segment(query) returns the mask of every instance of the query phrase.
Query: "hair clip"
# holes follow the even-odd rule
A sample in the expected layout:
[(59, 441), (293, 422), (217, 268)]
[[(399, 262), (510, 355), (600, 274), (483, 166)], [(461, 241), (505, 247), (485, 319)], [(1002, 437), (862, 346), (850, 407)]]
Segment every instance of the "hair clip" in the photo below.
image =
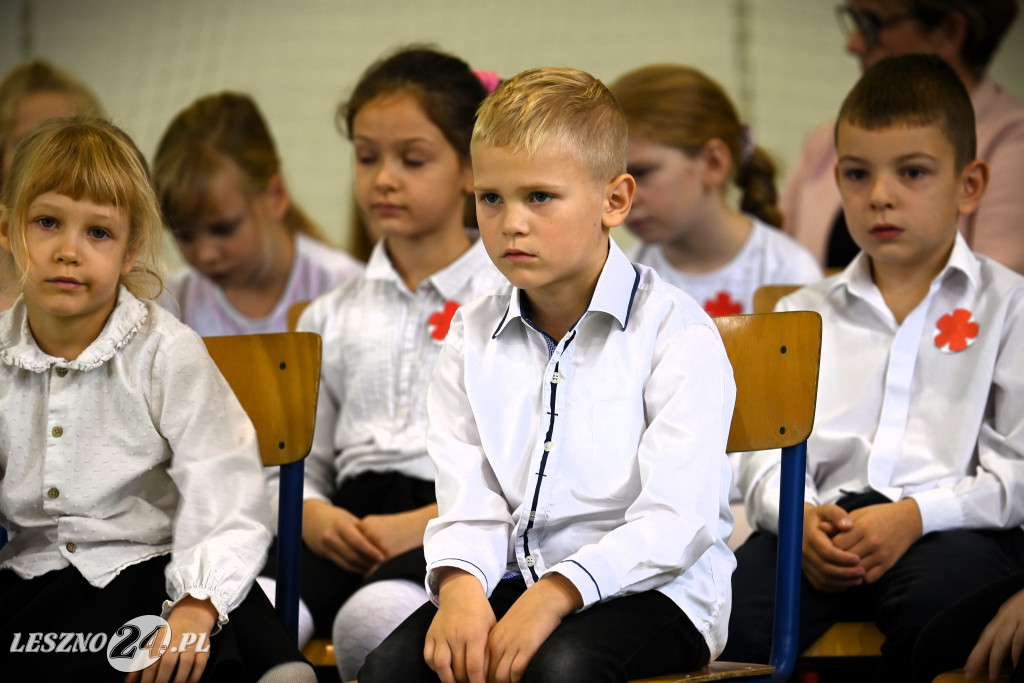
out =
[(740, 127), (741, 145), (741, 154), (740, 163), (745, 164), (750, 160), (754, 153), (756, 145), (750, 125), (746, 122), (742, 122)]
[(481, 70), (477, 70), (474, 72), (488, 94), (493, 93), (498, 87), (502, 81), (501, 77), (495, 72)]

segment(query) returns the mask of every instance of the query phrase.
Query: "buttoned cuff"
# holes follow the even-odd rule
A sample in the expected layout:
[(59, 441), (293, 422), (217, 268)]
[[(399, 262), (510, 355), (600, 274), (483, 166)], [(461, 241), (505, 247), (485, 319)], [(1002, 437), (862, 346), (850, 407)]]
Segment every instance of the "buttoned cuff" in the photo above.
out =
[(932, 532), (963, 528), (965, 523), (962, 509), (954, 492), (944, 488), (937, 488), (910, 495), (919, 507), (922, 523), (922, 535)]
[(479, 567), (470, 562), (456, 558), (446, 558), (433, 562), (428, 566), (425, 581), (425, 586), (429, 599), (435, 606), (439, 606), (439, 588), (437, 576), (437, 571), (446, 567), (450, 567), (462, 570), (474, 576), (480, 581), (485, 593), (489, 597), (493, 588), (489, 583), (485, 574)]

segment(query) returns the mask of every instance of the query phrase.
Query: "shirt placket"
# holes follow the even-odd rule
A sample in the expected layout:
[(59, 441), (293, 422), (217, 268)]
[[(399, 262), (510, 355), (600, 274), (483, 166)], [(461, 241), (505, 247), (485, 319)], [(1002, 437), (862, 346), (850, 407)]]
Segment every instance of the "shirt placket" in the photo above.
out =
[[(70, 493), (66, 469), (75, 435), (67, 421), (72, 403), (72, 385), (73, 373), (66, 368), (54, 366), (48, 370), (50, 387), (47, 404), (47, 419), (43, 427), (47, 432), (45, 436), (45, 450), (42, 471), (43, 478), (41, 491), (43, 511), (50, 517), (59, 521), (67, 508), (66, 503), (67, 497)], [(77, 546), (73, 539), (64, 539), (58, 524), (58, 534), (66, 556), (77, 551)]]
[(921, 338), (929, 301), (925, 299), (904, 321), (897, 330), (893, 341), (886, 371), (882, 405), (878, 425), (868, 458), (868, 481), (871, 488), (882, 493), (892, 501), (899, 500), (903, 488), (892, 485), (893, 473), (902, 450), (909, 412), (912, 385)]
[(424, 338), (428, 333), (423, 312), (429, 308), (430, 293), (420, 288), (407, 302), (401, 338), (396, 386), (392, 387), (390, 393), (394, 408), (395, 434), (400, 433), (408, 424), (412, 408), (411, 404), (416, 393), (413, 389), (419, 365), (417, 359), (422, 357), (420, 349)]
[(532, 583), (537, 581), (546, 569), (539, 541), (538, 524), (544, 522), (544, 500), (546, 480), (552, 459), (559, 457), (558, 437), (564, 430), (563, 426), (566, 420), (567, 370), (570, 360), (568, 349), (576, 333), (572, 330), (556, 347), (549, 360), (544, 372), (540, 428), (538, 432), (542, 437), (531, 463), (531, 474), (526, 494), (523, 501), (524, 513), (519, 522), (517, 532), (517, 558), (521, 573), (530, 577)]

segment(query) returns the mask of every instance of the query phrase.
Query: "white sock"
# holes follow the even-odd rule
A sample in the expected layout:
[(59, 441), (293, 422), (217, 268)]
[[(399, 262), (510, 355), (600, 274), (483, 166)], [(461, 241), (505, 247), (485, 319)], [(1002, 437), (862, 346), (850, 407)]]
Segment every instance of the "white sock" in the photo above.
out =
[[(298, 649), (302, 650), (312, 637), (314, 633), (315, 625), (310, 611), (306, 604), (300, 599), (299, 603), (298, 626)], [(275, 604), (276, 592), (276, 581), (270, 577), (258, 576), (256, 582), (264, 592), (272, 604)]]
[(358, 590), (343, 605), (336, 616), (333, 628), (333, 640), (338, 668), (342, 681), (354, 680), (367, 655), (374, 649), (405, 619), (428, 600), (424, 586), (406, 580), (395, 579), (371, 583)]

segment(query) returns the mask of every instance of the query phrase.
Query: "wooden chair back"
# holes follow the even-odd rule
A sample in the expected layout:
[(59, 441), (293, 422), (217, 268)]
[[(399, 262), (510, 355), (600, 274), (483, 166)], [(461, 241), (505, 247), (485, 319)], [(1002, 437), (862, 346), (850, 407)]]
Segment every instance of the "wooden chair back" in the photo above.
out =
[(765, 285), (760, 287), (755, 291), (753, 301), (753, 311), (755, 314), (760, 313), (769, 313), (774, 311), (776, 303), (783, 297), (801, 288), (803, 285)]
[(321, 357), (321, 338), (317, 334), (304, 332), (213, 337), (204, 338), (207, 348), (256, 428), (260, 454), (264, 466), (280, 466), (277, 572), (275, 606), (288, 632), (297, 642), (299, 595), (303, 471), (304, 460), (311, 448), (316, 416)]
[(286, 318), (288, 331), (292, 332), (296, 331), (297, 325), (302, 313), (308, 306), (312, 302), (308, 301), (299, 301), (290, 306), (286, 314)]
[(312, 333), (277, 333), (203, 338), (208, 350), (256, 428), (262, 461), (265, 466), (283, 465), (301, 460), (310, 452), (315, 421), (320, 372), (321, 343), (319, 335)]

